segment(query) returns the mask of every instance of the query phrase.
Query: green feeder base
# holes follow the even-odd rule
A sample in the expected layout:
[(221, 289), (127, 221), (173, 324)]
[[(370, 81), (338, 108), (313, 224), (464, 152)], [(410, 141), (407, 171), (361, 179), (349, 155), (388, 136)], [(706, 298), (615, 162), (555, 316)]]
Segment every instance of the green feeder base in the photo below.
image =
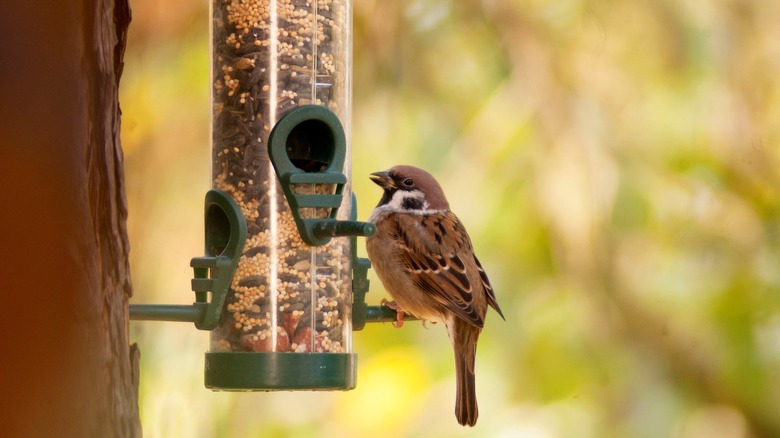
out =
[(207, 352), (205, 359), (205, 386), (213, 390), (236, 391), (316, 390), (350, 390), (356, 387), (356, 367), (357, 355), (353, 353), (296, 353), (286, 352), (274, 353), (240, 352)]

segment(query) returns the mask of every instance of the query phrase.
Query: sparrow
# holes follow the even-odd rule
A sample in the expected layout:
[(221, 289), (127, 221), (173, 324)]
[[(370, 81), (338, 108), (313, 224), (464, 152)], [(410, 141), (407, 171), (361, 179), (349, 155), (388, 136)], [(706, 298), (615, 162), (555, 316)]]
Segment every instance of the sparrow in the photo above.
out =
[(398, 165), (386, 171), (371, 173), (370, 178), (383, 189), (382, 197), (369, 219), (377, 228), (375, 235), (367, 238), (367, 254), (381, 282), (393, 300), (387, 305), (396, 310), (398, 317), (397, 327), (401, 326), (403, 312), (407, 312), (422, 320), (443, 324), (446, 328), (454, 350), (457, 381), (455, 416), (461, 425), (475, 426), (478, 416), (478, 409), (475, 388), (475, 361), (477, 341), (484, 324), (488, 305), (505, 320), (487, 276), (475, 254), (470, 238), (462, 223), (450, 209), (442, 188), (431, 174), (422, 169), (406, 165)]

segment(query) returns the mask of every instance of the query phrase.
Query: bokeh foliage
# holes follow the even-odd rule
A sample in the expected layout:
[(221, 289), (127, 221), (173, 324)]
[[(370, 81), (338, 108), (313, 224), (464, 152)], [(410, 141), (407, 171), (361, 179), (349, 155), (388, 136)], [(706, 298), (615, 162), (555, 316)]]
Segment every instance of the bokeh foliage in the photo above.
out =
[[(455, 211), (465, 223), (496, 290), (507, 321), (490, 315), (479, 345), (477, 383), (482, 415), (476, 430), (461, 429), (454, 421), (454, 373), (449, 343), (442, 327), (372, 325), (354, 336), (354, 349), (359, 354), (358, 389), (343, 393), (212, 393), (202, 387), (202, 357), (208, 338), (187, 324), (132, 322), (132, 333), (142, 350), (141, 411), (147, 437), (346, 436), (713, 437), (780, 436), (780, 90), (780, 2), (757, 0), (618, 2), (561, 0), (397, 0), (358, 0), (354, 2), (353, 174), (361, 218), (365, 219), (380, 195), (366, 175), (402, 162), (427, 168), (439, 178)], [(202, 196), (209, 187), (208, 2), (136, 0), (121, 88), (135, 302), (188, 302), (189, 257), (201, 254)], [(372, 276), (371, 303), (385, 296), (377, 279)]]

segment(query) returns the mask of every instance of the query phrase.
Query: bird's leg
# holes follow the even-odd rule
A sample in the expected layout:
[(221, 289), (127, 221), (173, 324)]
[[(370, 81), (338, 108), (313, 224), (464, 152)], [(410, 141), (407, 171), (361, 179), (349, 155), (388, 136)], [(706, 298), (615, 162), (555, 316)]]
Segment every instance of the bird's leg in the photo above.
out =
[(385, 306), (396, 311), (396, 322), (392, 325), (396, 328), (401, 328), (404, 323), (404, 310), (400, 308), (400, 306), (394, 301), (389, 301), (383, 298), (380, 303)]

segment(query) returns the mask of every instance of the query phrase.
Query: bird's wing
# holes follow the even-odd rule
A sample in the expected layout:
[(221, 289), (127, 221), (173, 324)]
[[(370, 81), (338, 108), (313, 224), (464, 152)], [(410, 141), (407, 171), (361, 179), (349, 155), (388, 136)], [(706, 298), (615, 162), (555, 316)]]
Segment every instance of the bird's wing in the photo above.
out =
[(478, 269), (481, 281), (484, 289), (488, 304), (505, 320), (505, 318), (498, 304), (495, 296), (494, 291), (489, 281), (488, 277), (476, 255), (474, 255), (474, 260)]
[[(397, 217), (395, 233), (399, 256), (402, 264), (416, 285), (429, 294), (440, 304), (468, 323), (481, 328), (484, 324), (485, 298), (482, 294), (488, 292), (493, 295), (486, 277), (474, 257), (471, 243), (463, 225), (453, 213), (446, 211), (421, 216), (402, 214)], [(480, 272), (481, 282), (477, 278), (476, 272)]]

